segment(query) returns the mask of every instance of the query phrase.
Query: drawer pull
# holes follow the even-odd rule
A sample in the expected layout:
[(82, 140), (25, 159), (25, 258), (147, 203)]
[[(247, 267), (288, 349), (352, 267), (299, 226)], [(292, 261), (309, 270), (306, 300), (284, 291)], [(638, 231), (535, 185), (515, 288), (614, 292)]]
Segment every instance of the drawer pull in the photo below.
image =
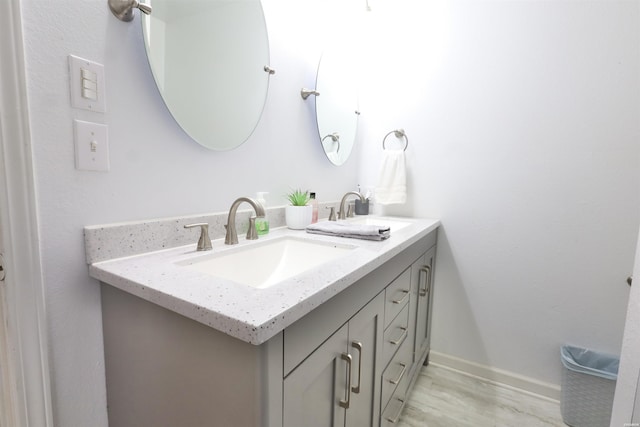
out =
[(362, 351), (363, 347), (362, 343), (357, 341), (353, 341), (352, 346), (353, 348), (358, 350), (359, 354), (358, 359), (359, 360), (358, 365), (358, 379), (357, 386), (351, 388), (352, 392), (356, 393), (356, 394), (360, 393), (361, 379), (362, 357)]
[(399, 327), (402, 331), (402, 333), (398, 339), (390, 339), (390, 341), (389, 342), (394, 345), (400, 345), (406, 338), (408, 334), (408, 332), (407, 328), (403, 327)]
[(399, 375), (396, 379), (388, 379), (388, 380), (391, 384), (396, 385), (401, 381), (405, 373), (406, 369), (406, 364), (402, 363), (398, 363), (401, 367), (402, 368)]
[(401, 404), (397, 413), (394, 417), (387, 417), (386, 420), (393, 424), (396, 424), (399, 420), (405, 405), (405, 401), (401, 399), (397, 399)]
[(351, 391), (351, 376), (352, 360), (352, 356), (346, 353), (342, 353), (341, 358), (347, 362), (347, 384), (345, 392), (346, 398), (345, 400), (339, 400), (339, 406), (343, 408), (348, 409), (350, 405)]
[(425, 273), (424, 286), (424, 288), (420, 287), (419, 291), (419, 295), (422, 296), (426, 296), (428, 293), (431, 281), (431, 267), (426, 265), (422, 267), (419, 269), (420, 273)]
[(397, 299), (392, 300), (392, 303), (397, 304), (401, 304), (409, 297), (410, 291), (408, 290), (404, 290), (404, 289), (400, 291), (405, 295), (401, 298), (402, 299), (396, 300)]

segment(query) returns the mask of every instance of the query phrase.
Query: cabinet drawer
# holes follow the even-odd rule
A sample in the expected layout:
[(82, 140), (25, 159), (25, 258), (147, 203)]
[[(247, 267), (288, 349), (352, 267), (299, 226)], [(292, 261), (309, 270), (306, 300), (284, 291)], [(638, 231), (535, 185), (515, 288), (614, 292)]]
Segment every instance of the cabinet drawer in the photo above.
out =
[(381, 418), (381, 427), (393, 427), (398, 425), (405, 404), (405, 400), (399, 397), (394, 395), (384, 411)]
[(411, 269), (407, 269), (388, 286), (385, 291), (385, 328), (387, 328), (393, 320), (409, 301), (411, 289)]
[(382, 390), (381, 407), (385, 408), (394, 392), (397, 390), (396, 394), (401, 397), (405, 395), (407, 382), (406, 380), (410, 373), (412, 358), (412, 352), (410, 340), (406, 340), (401, 344), (400, 348), (394, 356), (391, 361), (382, 374)]
[(386, 366), (396, 352), (407, 339), (408, 335), (408, 318), (409, 306), (407, 303), (402, 310), (385, 331), (383, 341), (383, 357), (382, 366)]

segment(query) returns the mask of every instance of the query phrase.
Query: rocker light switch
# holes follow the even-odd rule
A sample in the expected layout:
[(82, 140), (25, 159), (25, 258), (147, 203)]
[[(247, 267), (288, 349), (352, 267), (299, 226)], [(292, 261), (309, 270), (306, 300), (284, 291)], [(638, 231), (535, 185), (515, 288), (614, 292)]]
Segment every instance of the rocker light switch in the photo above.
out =
[(106, 125), (88, 122), (78, 120), (74, 120), (75, 158), (76, 169), (80, 170), (95, 171), (109, 171), (108, 127)]
[(106, 112), (104, 72), (104, 65), (71, 55), (69, 55), (71, 102), (74, 108), (84, 109), (96, 112)]

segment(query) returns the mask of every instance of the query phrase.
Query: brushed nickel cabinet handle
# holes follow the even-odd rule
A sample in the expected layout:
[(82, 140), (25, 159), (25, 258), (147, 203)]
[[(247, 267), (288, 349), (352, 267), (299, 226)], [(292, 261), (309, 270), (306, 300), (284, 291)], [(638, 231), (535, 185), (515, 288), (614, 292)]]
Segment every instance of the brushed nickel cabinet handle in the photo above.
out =
[(353, 341), (352, 346), (353, 348), (358, 350), (359, 355), (358, 356), (358, 381), (356, 386), (351, 388), (352, 392), (356, 393), (356, 394), (360, 393), (361, 382), (362, 362), (362, 353), (363, 347), (362, 343), (357, 341)]
[(430, 285), (431, 279), (431, 267), (426, 265), (422, 267), (419, 269), (420, 273), (425, 273), (424, 288), (420, 287), (419, 294), (421, 296), (426, 296), (428, 293)]
[(351, 391), (351, 378), (352, 360), (352, 356), (347, 353), (341, 353), (341, 359), (347, 362), (347, 384), (345, 393), (346, 399), (339, 401), (339, 406), (343, 408), (348, 409), (350, 405)]
[(406, 369), (406, 364), (402, 363), (398, 363), (401, 367), (402, 368), (400, 373), (396, 379), (388, 379), (388, 381), (392, 384), (397, 385), (402, 379), (405, 373)]
[(386, 420), (393, 424), (396, 424), (399, 420), (405, 405), (405, 401), (401, 399), (397, 399), (397, 401), (401, 402), (401, 404), (397, 413), (394, 417), (387, 417)]
[(404, 327), (400, 327), (400, 328), (402, 331), (402, 333), (398, 339), (390, 339), (390, 341), (389, 342), (394, 345), (400, 345), (406, 338), (408, 334), (408, 329)]
[(392, 303), (397, 304), (402, 304), (409, 296), (410, 292), (411, 291), (402, 289), (401, 291), (404, 295), (401, 299), (397, 300), (396, 299), (392, 300)]

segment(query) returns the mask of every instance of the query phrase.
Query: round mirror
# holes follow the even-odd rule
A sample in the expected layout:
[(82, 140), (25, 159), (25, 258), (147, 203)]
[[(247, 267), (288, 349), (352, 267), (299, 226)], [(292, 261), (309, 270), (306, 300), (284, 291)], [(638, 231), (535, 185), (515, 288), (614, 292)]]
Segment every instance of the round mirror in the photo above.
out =
[(333, 165), (342, 165), (350, 156), (355, 140), (359, 113), (358, 108), (358, 99), (355, 75), (355, 67), (353, 63), (353, 53), (350, 49), (334, 48), (324, 52), (318, 67), (316, 82), (316, 89), (320, 95), (315, 97), (316, 109), (316, 117), (320, 139), (325, 153)]
[(267, 29), (260, 0), (148, 0), (153, 8), (152, 14), (143, 16), (142, 23), (148, 60), (158, 88), (167, 107), (177, 122), (190, 137), (200, 144), (212, 150), (231, 150), (246, 141), (257, 125), (262, 113), (266, 99), (269, 74), (264, 67), (269, 64), (269, 51)]

